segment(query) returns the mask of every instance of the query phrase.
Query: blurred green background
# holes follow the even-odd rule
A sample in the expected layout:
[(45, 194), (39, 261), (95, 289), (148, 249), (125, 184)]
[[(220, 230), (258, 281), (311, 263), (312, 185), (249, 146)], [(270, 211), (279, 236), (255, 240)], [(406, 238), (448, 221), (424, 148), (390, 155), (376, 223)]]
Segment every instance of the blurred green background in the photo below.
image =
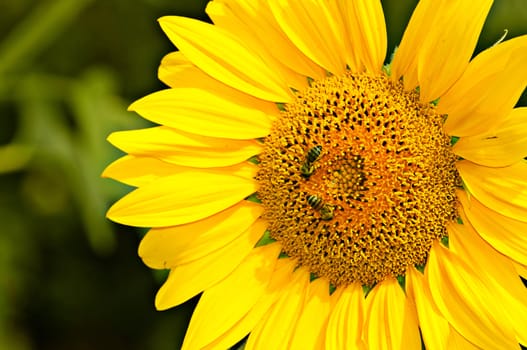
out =
[[(0, 224), (0, 349), (178, 349), (196, 299), (170, 311), (156, 312), (153, 306), (154, 296), (163, 279), (163, 274), (152, 272), (137, 258), (137, 247), (143, 232), (111, 223), (105, 219), (105, 210), (131, 188), (100, 177), (103, 168), (122, 154), (104, 140), (111, 131), (146, 127), (147, 123), (125, 109), (133, 100), (164, 87), (156, 78), (157, 67), (162, 56), (174, 49), (157, 24), (156, 19), (164, 15), (183, 15), (204, 19), (205, 0), (0, 0)], [(510, 37), (527, 33), (527, 10), (524, 0), (497, 0), (480, 39), (479, 50), (492, 45), (508, 28)], [(399, 40), (416, 0), (385, 0), (384, 4), (390, 37), (390, 52)]]

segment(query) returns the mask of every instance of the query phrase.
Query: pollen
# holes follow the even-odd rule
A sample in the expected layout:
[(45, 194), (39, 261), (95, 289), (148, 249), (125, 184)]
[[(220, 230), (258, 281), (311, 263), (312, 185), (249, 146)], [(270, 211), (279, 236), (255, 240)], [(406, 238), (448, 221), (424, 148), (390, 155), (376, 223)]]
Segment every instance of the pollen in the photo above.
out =
[(433, 242), (447, 236), (446, 224), (457, 218), (455, 190), (460, 186), (460, 179), (455, 167), (456, 157), (451, 151), (450, 139), (442, 129), (444, 116), (437, 113), (434, 105), (420, 103), (418, 91), (404, 91), (402, 83), (390, 80), (387, 76), (350, 73), (313, 82), (305, 91), (298, 92), (295, 101), (286, 105), (264, 142), (264, 150), (260, 157), (257, 179), (259, 186), (258, 195), (265, 209), (264, 216), (268, 221), (271, 238), (281, 242), (284, 254), (297, 259), (299, 265), (306, 267), (316, 276), (328, 278), (335, 287), (357, 282), (370, 286), (388, 277), (403, 276), (409, 266), (424, 265)]

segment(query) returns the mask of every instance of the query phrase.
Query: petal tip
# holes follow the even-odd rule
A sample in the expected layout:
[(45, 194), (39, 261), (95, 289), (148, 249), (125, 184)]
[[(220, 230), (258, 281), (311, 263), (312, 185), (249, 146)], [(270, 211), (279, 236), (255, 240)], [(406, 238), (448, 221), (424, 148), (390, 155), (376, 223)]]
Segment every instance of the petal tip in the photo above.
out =
[(165, 294), (162, 289), (164, 287), (161, 287), (161, 288), (156, 295), (154, 303), (154, 306), (157, 311), (164, 311), (174, 306), (166, 300), (165, 295)]
[(142, 98), (133, 102), (127, 107), (127, 111), (132, 112), (137, 112), (137, 108), (140, 103), (139, 103), (142, 99)]
[(173, 21), (174, 17), (178, 17), (176, 16), (170, 16), (166, 15), (168, 16), (163, 16), (157, 19), (158, 23), (162, 26), (169, 23)]

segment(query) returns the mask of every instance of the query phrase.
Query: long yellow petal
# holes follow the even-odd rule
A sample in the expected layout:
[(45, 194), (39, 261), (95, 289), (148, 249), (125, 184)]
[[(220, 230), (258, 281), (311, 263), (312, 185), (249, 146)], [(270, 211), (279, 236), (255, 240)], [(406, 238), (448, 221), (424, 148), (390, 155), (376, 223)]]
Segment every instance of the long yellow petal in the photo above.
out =
[(234, 140), (208, 137), (192, 134), (166, 127), (155, 127), (153, 128), (116, 132), (112, 133), (108, 138), (109, 142), (118, 148), (129, 154), (158, 158), (164, 161), (180, 165), (199, 168), (222, 167), (240, 163), (261, 152), (263, 148), (261, 143), (254, 140)]
[[(160, 80), (172, 88), (190, 88), (212, 92), (223, 99), (239, 105), (248, 108), (258, 111), (267, 118), (260, 117), (258, 121), (251, 121), (257, 126), (261, 123), (265, 128), (269, 127), (268, 120), (274, 120), (281, 114), (276, 103), (271, 101), (266, 101), (247, 94), (231, 87), (205, 73), (186, 58), (179, 50), (168, 54), (163, 58), (158, 73)], [(226, 138), (236, 138), (231, 135)]]
[(309, 284), (309, 272), (303, 268), (299, 268), (293, 275), (293, 280), (291, 285), (283, 293), (266, 315), (256, 326), (249, 336), (245, 349), (250, 350), (280, 349), (287, 348), (298, 320), (303, 308)]
[(446, 338), (447, 344), (447, 349), (466, 350), (480, 350), (482, 349), (478, 347), (471, 343), (458, 332), (451, 325), (450, 327), (450, 331), (449, 331), (447, 339)]
[(295, 259), (284, 258), (277, 261), (275, 269), (272, 274), (271, 280), (265, 289), (262, 295), (252, 309), (238, 322), (220, 337), (202, 349), (203, 350), (227, 349), (240, 340), (254, 329), (255, 325), (264, 317), (269, 309), (274, 305), (276, 301), (284, 292), (288, 290), (296, 263)]
[(175, 84), (181, 80), (181, 76), (185, 77), (190, 76), (194, 77), (198, 75), (203, 76), (207, 76), (204, 72), (194, 65), (179, 51), (175, 51), (165, 55), (162, 59), (160, 65), (158, 69), (158, 78), (169, 87), (174, 87)]
[(494, 296), (494, 300), (499, 300), (500, 307), (505, 312), (510, 324), (514, 328), (518, 342), (527, 344), (527, 333), (524, 326), (527, 325), (527, 290), (521, 281), (511, 261), (496, 251), (478, 235), (470, 225), (466, 224), (463, 225), (453, 224), (449, 228), (449, 239), (450, 247), (459, 254), (457, 255), (468, 264), (476, 268), (479, 272), (481, 278), (485, 281), (488, 288), (493, 290)]
[(226, 170), (219, 170), (201, 171), (191, 168), (187, 171), (180, 172), (157, 180), (135, 190), (118, 201), (109, 209), (107, 216), (113, 221), (127, 225), (142, 227), (157, 227), (179, 225), (199, 220), (219, 212), (237, 203), (257, 190), (257, 183), (253, 180), (231, 174)]
[(106, 168), (102, 174), (102, 177), (114, 179), (131, 186), (140, 187), (159, 179), (187, 169), (187, 168), (168, 163), (155, 158), (126, 155), (113, 162)]
[(200, 259), (191, 262), (187, 264), (180, 265), (172, 269), (167, 279), (156, 295), (155, 303), (157, 310), (164, 310), (178, 305), (216, 284), (230, 274), (244, 259), (253, 250), (256, 243), (261, 237), (268, 224), (260, 221), (251, 226), (246, 232), (225, 246)]
[(347, 36), (345, 40), (351, 41), (349, 46), (352, 52), (347, 54), (350, 58), (347, 63), (356, 70), (359, 70), (363, 64), (369, 72), (376, 73), (381, 71), (386, 56), (387, 46), (387, 34), (383, 10), (379, 0), (364, 0), (362, 1), (338, 1), (341, 9), (344, 20)]
[(438, 2), (433, 0), (420, 0), (417, 4), (402, 37), (401, 42), (395, 53), (391, 66), (391, 77), (397, 81), (403, 76), (406, 90), (414, 89), (418, 84), (417, 71), (418, 57), (418, 53), (432, 31), (432, 25), (437, 14), (437, 8)]
[(428, 284), (422, 273), (413, 267), (407, 269), (406, 279), (407, 293), (414, 302), (416, 307), (418, 317), (418, 321), (424, 343), (427, 349), (447, 350), (452, 349), (447, 346), (447, 341), (450, 327), (448, 322), (439, 311), (435, 305), (431, 296)]
[(239, 176), (245, 179), (252, 180), (254, 179), (256, 175), (258, 170), (258, 166), (251, 162), (247, 161), (248, 162), (243, 162), (239, 164), (227, 167), (215, 168), (217, 172), (226, 172), (233, 175)]
[(523, 159), (527, 154), (527, 107), (514, 108), (502, 124), (490, 131), (480, 135), (464, 137), (460, 138), (457, 143), (453, 146), (453, 152), (462, 157), (480, 165), (495, 167), (500, 167), (509, 166)]
[(502, 215), (488, 208), (480, 203), (476, 198), (468, 196), (465, 191), (458, 191), (457, 196), (462, 206), (463, 211), (471, 225), (475, 228), (479, 235), (495, 249), (504, 255), (514, 260), (523, 265), (527, 265), (527, 229), (527, 222), (521, 222)]
[(396, 349), (421, 350), (421, 342), (418, 328), (416, 312), (395, 278), (388, 278), (374, 287), (366, 299), (365, 339), (369, 349)]
[[(176, 51), (168, 54), (164, 57), (158, 70), (159, 79), (171, 88), (189, 88), (214, 92), (214, 94), (220, 96), (224, 99), (234, 101), (240, 105), (259, 111), (269, 119), (274, 121), (280, 114), (280, 110), (275, 102), (263, 100), (247, 94), (229, 86), (205, 73), (184, 56), (182, 52)], [(264, 117), (259, 123), (266, 122)], [(234, 138), (232, 135), (227, 138)]]
[(230, 33), (215, 26), (193, 19), (175, 16), (167, 16), (159, 19), (160, 25), (169, 38), (192, 63), (211, 76), (228, 85), (248, 94), (268, 101), (281, 102), (287, 102), (291, 100), (292, 94), (287, 85), (274, 74), (274, 68), (254, 53), (250, 51)]
[(139, 255), (148, 267), (160, 269), (170, 268), (199, 259), (223, 247), (238, 237), (254, 224), (263, 211), (263, 206), (252, 202), (243, 201), (227, 209), (204, 219), (192, 223), (169, 227), (154, 228), (149, 231), (142, 240), (139, 247)]
[(514, 164), (508, 167), (500, 168), (491, 168), (477, 165), (468, 161), (461, 161), (456, 164), (458, 170), (469, 193), (489, 208), (503, 215), (523, 222), (527, 222), (527, 163), (523, 161)]
[(256, 27), (254, 22), (251, 21), (252, 13), (251, 8), (246, 6), (243, 2), (239, 2), (215, 0), (208, 3), (206, 8), (206, 12), (216, 26), (225, 29), (231, 33), (247, 47), (261, 57), (265, 62), (274, 67), (274, 73), (278, 75), (288, 86), (297, 90), (302, 90), (308, 86), (308, 81), (305, 75), (303, 75), (288, 67), (284, 61), (278, 61), (269, 50), (267, 46), (270, 38), (267, 38), (262, 42), (254, 31), (261, 31), (261, 27)]
[(418, 75), (420, 90), (420, 98), (422, 102), (430, 102), (443, 95), (460, 77), (467, 67), (476, 45), (485, 20), (494, 0), (480, 0), (476, 2), (472, 0), (458, 0), (456, 1), (441, 1), (435, 10), (436, 14), (429, 35), (423, 43), (418, 53)]
[(331, 306), (331, 298), (329, 292), (329, 282), (323, 278), (319, 278), (309, 284), (306, 300), (301, 314), (299, 318), (290, 343), (288, 349), (293, 350), (317, 350), (324, 349), (326, 329)]
[(496, 301), (495, 294), (486, 286), (486, 282), (480, 278), (478, 273), (453, 253), (436, 242), (432, 247), (425, 272), (429, 284), (432, 297), (438, 309), (455, 329), (472, 343), (484, 349), (510, 349), (517, 348), (514, 331), (507, 321), (507, 317)]
[[(200, 169), (168, 163), (155, 158), (126, 155), (111, 163), (104, 171), (101, 177), (115, 179), (121, 182), (134, 187), (142, 187), (159, 179), (178, 173), (190, 171), (199, 171)], [(250, 162), (244, 162), (236, 165), (209, 170), (229, 173), (235, 175), (248, 179), (253, 179), (257, 170), (257, 166)]]
[(248, 255), (232, 273), (219, 283), (204, 291), (194, 311), (187, 331), (182, 349), (200, 349), (213, 342), (243, 318), (254, 306), (265, 291), (273, 273), (281, 248), (279, 244), (270, 244), (255, 249)]
[(341, 74), (345, 72), (346, 65), (345, 60), (345, 47), (342, 27), (342, 23), (332, 9), (328, 2), (324, 1), (306, 0), (302, 1), (290, 0), (270, 0), (269, 4), (274, 15), (281, 28), (292, 42), (308, 57), (316, 63), (330, 72), (334, 74)]
[(438, 112), (449, 115), (444, 125), (445, 131), (451, 135), (460, 136), (470, 136), (487, 132), (496, 126), (502, 123), (517, 102), (527, 83), (527, 67), (525, 63), (527, 59), (527, 34), (501, 43), (482, 52), (473, 59), (460, 79), (453, 85), (451, 89), (442, 96), (438, 104)]
[[(146, 96), (134, 102), (128, 109), (138, 113), (143, 117), (156, 123), (194, 134), (213, 137), (236, 139), (249, 139), (267, 136), (270, 130), (271, 120), (264, 110), (260, 108), (260, 101), (249, 99), (237, 99), (237, 93), (232, 94), (233, 89), (225, 89), (219, 84), (218, 89), (198, 87), (182, 87), (159, 91)], [(262, 108), (269, 108), (262, 100)]]
[(514, 261), (512, 261), (513, 264), (519, 276), (524, 277), (522, 278), (527, 279), (527, 266), (522, 264), (520, 264)]
[(346, 287), (339, 297), (331, 313), (328, 323), (326, 337), (326, 350), (353, 349), (366, 349), (366, 345), (362, 339), (364, 319), (364, 306), (365, 302), (363, 290), (360, 284), (355, 283)]
[[(249, 31), (257, 38), (260, 45), (264, 46), (273, 57), (290, 69), (303, 75), (316, 79), (323, 79), (325, 76), (325, 71), (306, 56), (296, 47), (281, 29), (270, 8), (267, 0), (215, 0), (212, 4), (218, 2), (227, 6), (232, 12), (238, 18), (246, 24)], [(240, 34), (239, 30), (236, 35)]]

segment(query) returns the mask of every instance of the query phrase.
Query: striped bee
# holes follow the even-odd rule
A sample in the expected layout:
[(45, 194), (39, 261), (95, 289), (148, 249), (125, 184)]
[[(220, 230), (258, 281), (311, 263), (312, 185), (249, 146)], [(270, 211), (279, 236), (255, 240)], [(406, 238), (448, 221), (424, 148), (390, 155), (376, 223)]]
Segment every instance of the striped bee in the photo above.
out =
[(308, 150), (305, 161), (304, 162), (301, 166), (300, 169), (301, 174), (303, 177), (308, 178), (312, 175), (315, 169), (314, 164), (315, 161), (320, 157), (322, 150), (322, 146), (318, 145)]
[(315, 195), (308, 195), (307, 200), (308, 203), (314, 210), (319, 211), (321, 220), (330, 220), (333, 218), (334, 214), (335, 206), (331, 204), (327, 203), (325, 203), (323, 199)]

